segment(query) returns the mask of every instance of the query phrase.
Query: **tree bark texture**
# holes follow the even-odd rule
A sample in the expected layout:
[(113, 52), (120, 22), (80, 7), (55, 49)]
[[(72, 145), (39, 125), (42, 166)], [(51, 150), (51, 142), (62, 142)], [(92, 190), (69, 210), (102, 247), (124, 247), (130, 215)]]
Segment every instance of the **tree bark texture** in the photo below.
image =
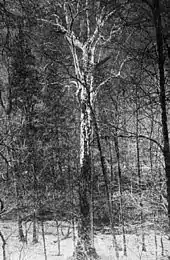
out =
[(90, 143), (90, 139), (92, 130), (92, 126), (90, 109), (88, 105), (88, 94), (86, 88), (82, 88), (81, 99), (81, 112), (80, 135), (80, 169), (79, 192), (79, 199), (80, 217), (78, 229), (78, 243), (76, 247), (76, 259), (96, 259), (97, 255), (93, 246), (91, 239), (91, 219), (90, 221), (91, 216), (90, 212), (91, 202), (91, 164)]
[[(94, 259), (98, 259), (98, 256), (91, 240), (91, 175), (91, 160), (90, 143), (92, 132), (93, 125), (92, 124), (91, 111), (90, 106), (93, 102), (93, 96), (92, 92), (93, 86), (93, 74), (92, 70), (94, 62), (94, 49), (87, 45), (82, 43), (76, 39), (76, 41), (68, 35), (67, 37), (72, 54), (75, 68), (75, 72), (77, 79), (77, 96), (80, 107), (80, 164), (79, 187), (79, 203), (80, 215), (78, 227), (78, 240), (74, 254), (74, 259), (79, 260)], [(81, 60), (78, 56), (77, 49), (81, 50), (82, 54)]]

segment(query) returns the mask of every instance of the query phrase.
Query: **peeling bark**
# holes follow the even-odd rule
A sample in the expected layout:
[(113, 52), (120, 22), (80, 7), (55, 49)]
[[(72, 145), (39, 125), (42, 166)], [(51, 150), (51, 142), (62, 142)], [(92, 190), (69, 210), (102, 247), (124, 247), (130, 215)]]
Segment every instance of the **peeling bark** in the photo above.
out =
[(88, 97), (87, 99), (88, 94), (86, 89), (83, 88), (81, 98), (81, 115), (80, 138), (80, 170), (79, 193), (79, 199), (80, 217), (78, 227), (78, 242), (76, 246), (76, 251), (74, 255), (76, 260), (81, 259), (83, 260), (88, 259), (99, 259), (91, 240), (91, 223), (90, 219), (91, 215), (90, 216), (91, 198), (91, 163), (90, 144), (90, 140), (92, 129), (92, 123), (90, 110), (88, 104)]
[[(98, 60), (98, 66), (110, 59), (105, 57), (100, 64), (100, 54), (96, 57), (96, 51), (99, 46), (103, 46), (111, 40), (114, 33), (120, 31), (120, 27), (116, 31), (111, 29), (107, 39), (102, 34), (102, 30), (107, 21), (115, 12), (114, 6), (112, 11), (110, 11), (106, 8), (99, 5), (93, 4), (88, 0), (83, 3), (79, 2), (73, 6), (69, 5), (69, 2), (64, 2), (63, 8), (65, 19), (65, 26), (58, 18), (55, 22), (42, 19), (40, 21), (55, 25), (63, 34), (66, 39), (72, 55), (75, 73), (74, 77), (77, 90), (77, 96), (80, 107), (80, 164), (79, 187), (79, 203), (80, 215), (78, 227), (78, 242), (72, 259), (79, 259), (83, 260), (87, 259), (99, 259), (91, 240), (91, 224), (90, 220), (91, 200), (91, 165), (90, 142), (93, 127), (94, 127), (98, 138), (98, 144), (103, 172), (105, 180), (111, 225), (113, 230), (113, 221), (107, 177), (107, 171), (104, 158), (101, 147), (99, 133), (93, 108), (95, 97), (100, 87), (112, 78), (120, 75), (120, 71), (124, 63), (124, 61), (122, 64), (118, 74), (114, 74), (105, 79), (97, 87), (94, 83), (94, 78), (96, 66), (95, 62)], [(93, 7), (95, 19), (91, 18), (91, 7)], [(75, 22), (77, 19), (81, 26), (75, 28)], [(82, 13), (84, 13), (84, 16), (82, 20)], [(114, 239), (115, 241), (115, 234), (113, 234)], [(74, 12), (74, 11), (76, 11), (76, 16)]]

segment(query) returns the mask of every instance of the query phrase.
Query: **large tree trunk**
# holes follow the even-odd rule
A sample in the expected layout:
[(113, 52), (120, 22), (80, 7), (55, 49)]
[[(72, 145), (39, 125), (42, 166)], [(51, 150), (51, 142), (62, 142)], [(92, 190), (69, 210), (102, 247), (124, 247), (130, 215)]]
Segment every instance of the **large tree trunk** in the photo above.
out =
[[(79, 34), (75, 33), (73, 23), (74, 19), (70, 15), (71, 10), (69, 5), (65, 3), (64, 7), (66, 26), (65, 27), (57, 21), (57, 25), (64, 35), (67, 40), (73, 59), (76, 80), (71, 82), (76, 83), (77, 91), (77, 96), (80, 106), (80, 113), (81, 117), (80, 128), (80, 176), (79, 189), (80, 217), (78, 229), (78, 241), (74, 256), (75, 259), (94, 259), (98, 258), (95, 249), (91, 240), (90, 209), (91, 196), (91, 165), (90, 142), (90, 138), (93, 125), (95, 129), (100, 156), (103, 174), (105, 179), (107, 198), (108, 198), (109, 212), (112, 229), (113, 229), (112, 210), (111, 210), (107, 175), (106, 164), (101, 147), (100, 138), (96, 120), (93, 108), (95, 98), (100, 87), (110, 80), (110, 76), (105, 79), (97, 86), (94, 81), (94, 77), (96, 73), (96, 61), (98, 65), (98, 68), (110, 59), (110, 56), (106, 57), (101, 61), (100, 57), (102, 53), (99, 46), (101, 38), (101, 30), (111, 15), (113, 15), (114, 6), (112, 7), (110, 13), (106, 8), (101, 8), (100, 4), (94, 5), (90, 4), (93, 2), (87, 0), (82, 4), (78, 3), (75, 7), (80, 11), (84, 13), (84, 17), (78, 15), (79, 22), (83, 22), (84, 27), (80, 26)], [(94, 16), (96, 19), (95, 25), (93, 18), (91, 21), (91, 13), (89, 12), (91, 8), (94, 8)], [(109, 39), (102, 41), (103, 47), (112, 37), (112, 32), (110, 30)], [(99, 47), (99, 51), (95, 52)], [(80, 15), (80, 12), (76, 13)]]
[(80, 216), (78, 228), (78, 242), (76, 248), (76, 260), (81, 259), (81, 260), (90, 259), (97, 259), (98, 257), (94, 248), (93, 247), (91, 239), (91, 229), (90, 214), (91, 192), (91, 165), (90, 142), (90, 138), (92, 130), (91, 112), (88, 103), (88, 94), (86, 88), (82, 87), (81, 92), (81, 113), (80, 136), (80, 169), (79, 192), (79, 198)]
[(159, 0), (155, 0), (154, 2), (153, 0), (153, 12), (155, 25), (156, 35), (156, 39), (158, 56), (158, 60), (159, 78), (160, 98), (161, 115), (162, 125), (162, 130), (164, 147), (163, 151), (165, 166), (165, 170), (167, 181), (167, 192), (168, 210), (169, 230), (170, 232), (170, 150), (169, 137), (168, 128), (167, 117), (166, 100), (166, 96), (165, 75), (165, 71), (164, 73), (165, 66), (164, 45), (163, 36), (162, 31), (163, 31), (161, 18), (160, 9), (160, 2)]

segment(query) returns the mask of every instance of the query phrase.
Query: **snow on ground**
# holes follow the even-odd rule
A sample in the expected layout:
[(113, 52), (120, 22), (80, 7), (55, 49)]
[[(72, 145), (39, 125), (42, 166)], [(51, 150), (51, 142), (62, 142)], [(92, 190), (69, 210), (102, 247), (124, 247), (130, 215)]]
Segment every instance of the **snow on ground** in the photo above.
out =
[[(15, 222), (0, 222), (0, 229), (3, 234), (5, 238), (7, 243), (6, 248), (7, 260), (41, 260), (45, 259), (44, 254), (43, 244), (41, 228), (39, 226), (38, 237), (39, 242), (36, 244), (32, 244), (32, 227), (31, 223), (27, 224), (28, 234), (28, 243), (22, 243), (18, 241), (17, 231), (17, 226)], [(142, 252), (142, 242), (140, 233), (136, 234), (130, 234), (126, 235), (127, 251), (127, 257), (123, 256), (122, 235), (118, 235), (117, 239), (119, 247), (120, 260), (163, 260), (168, 259), (168, 255), (170, 258), (170, 242), (164, 235), (163, 239), (164, 251), (164, 256), (165, 257), (161, 256), (162, 251), (161, 242), (161, 236), (157, 235), (155, 244), (154, 230), (149, 232), (145, 237), (146, 248), (147, 252)], [(65, 260), (72, 255), (73, 249), (73, 242), (71, 234), (69, 238), (61, 240), (61, 256), (58, 256), (58, 247), (56, 233), (56, 227), (54, 222), (46, 222), (45, 225), (45, 236), (47, 252), (47, 260)], [(112, 246), (112, 239), (110, 235), (103, 234), (99, 234), (95, 236), (95, 246), (99, 255), (101, 256), (103, 260), (116, 260), (115, 251)], [(0, 260), (3, 260), (2, 253), (2, 242), (0, 238)], [(156, 242), (157, 244), (157, 251), (156, 248)], [(66, 230), (63, 231), (66, 233)]]

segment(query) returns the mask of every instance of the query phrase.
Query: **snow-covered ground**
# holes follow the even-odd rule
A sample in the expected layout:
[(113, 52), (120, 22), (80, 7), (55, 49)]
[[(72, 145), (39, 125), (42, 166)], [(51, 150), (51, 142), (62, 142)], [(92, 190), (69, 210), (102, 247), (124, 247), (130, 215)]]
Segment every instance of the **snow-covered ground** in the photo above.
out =
[[(151, 231), (148, 230), (145, 236), (146, 252), (142, 252), (142, 241), (140, 233), (136, 234), (130, 234), (126, 235), (127, 253), (127, 257), (123, 256), (123, 252), (122, 235), (118, 235), (117, 239), (119, 246), (119, 255), (121, 260), (139, 260), (137, 259), (146, 260), (159, 260), (170, 259), (170, 242), (165, 235), (163, 238), (164, 256), (162, 256), (161, 238), (160, 234), (157, 234), (155, 242), (155, 232), (151, 230)], [(15, 222), (0, 222), (0, 229), (4, 236), (7, 242), (6, 246), (6, 250), (7, 260), (41, 260), (45, 259), (44, 255), (44, 251), (41, 227), (39, 227), (38, 238), (39, 242), (36, 244), (32, 244), (32, 225), (28, 223), (27, 228), (29, 229), (28, 234), (28, 243), (23, 243), (18, 241), (18, 233), (17, 226)], [(58, 248), (56, 232), (56, 227), (54, 222), (46, 222), (45, 225), (45, 240), (47, 252), (47, 260), (65, 260), (72, 255), (73, 250), (73, 246), (72, 233), (68, 238), (61, 240), (61, 254), (62, 255), (58, 256)], [(98, 233), (95, 237), (94, 243), (98, 253), (102, 258), (104, 260), (112, 260), (116, 259), (114, 247), (113, 249), (112, 244), (112, 240), (110, 235), (102, 234)], [(0, 260), (3, 260), (2, 251), (2, 242), (0, 238)], [(67, 229), (63, 229), (65, 234)]]

